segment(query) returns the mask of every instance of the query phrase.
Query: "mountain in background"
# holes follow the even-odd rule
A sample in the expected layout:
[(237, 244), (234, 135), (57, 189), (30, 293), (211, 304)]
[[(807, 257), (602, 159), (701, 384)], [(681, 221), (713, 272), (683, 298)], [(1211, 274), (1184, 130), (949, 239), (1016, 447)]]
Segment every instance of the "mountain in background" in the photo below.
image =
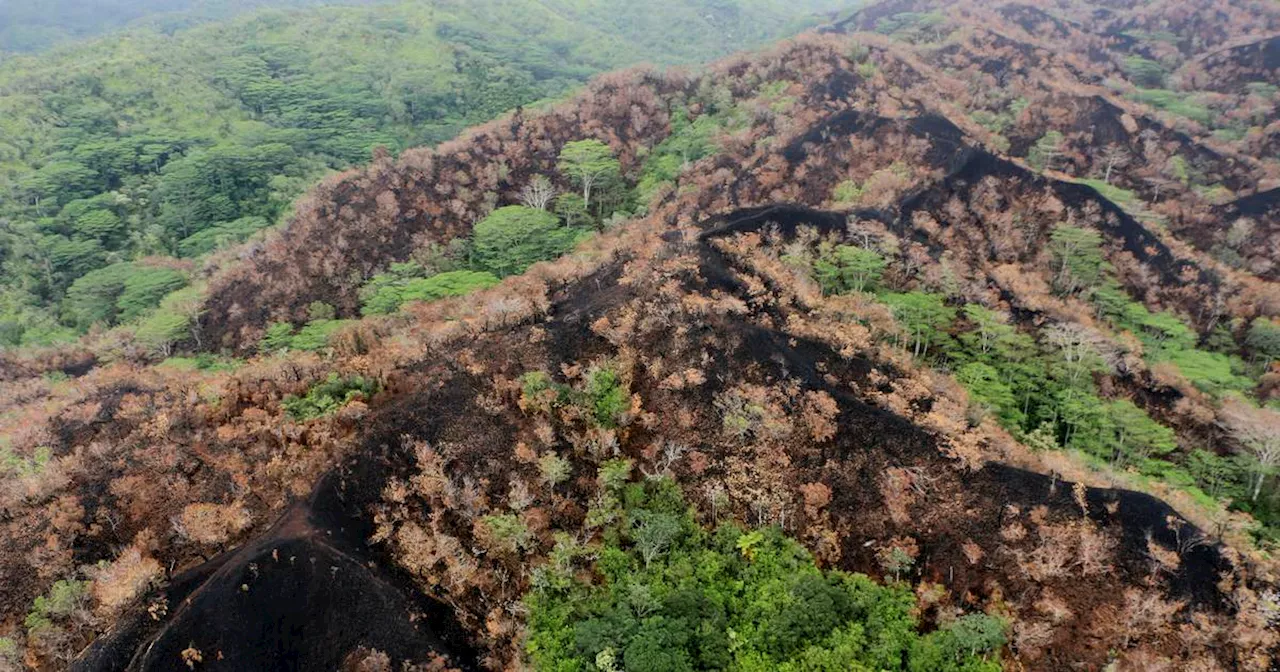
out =
[(370, 4), (376, 0), (40, 0), (3, 0), (0, 4), (0, 52), (36, 52), (97, 36), (131, 25), (146, 25), (166, 34), (199, 23), (227, 18), (266, 7), (302, 7), (320, 5), (349, 5)]

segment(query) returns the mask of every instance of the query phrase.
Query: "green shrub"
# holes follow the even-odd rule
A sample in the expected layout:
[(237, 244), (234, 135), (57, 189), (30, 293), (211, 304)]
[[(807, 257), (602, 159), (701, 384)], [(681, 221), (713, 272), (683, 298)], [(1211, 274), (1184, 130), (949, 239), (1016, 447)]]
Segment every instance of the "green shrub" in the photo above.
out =
[(269, 324), (262, 339), (259, 344), (259, 349), (263, 352), (273, 352), (284, 349), (289, 347), (293, 337), (294, 329), (293, 325), (287, 322), (280, 321)]
[(352, 323), (348, 320), (321, 319), (311, 321), (306, 324), (290, 339), (288, 347), (297, 350), (315, 351), (327, 347), (330, 339), (337, 332)]
[(553, 452), (548, 452), (538, 459), (538, 468), (543, 481), (553, 487), (566, 481), (572, 473), (572, 466), (570, 462)]
[(37, 596), (24, 622), (30, 633), (35, 634), (42, 629), (53, 626), (56, 622), (71, 616), (78, 610), (84, 608), (88, 599), (88, 582), (70, 579), (56, 581), (46, 595)]
[(167, 358), (157, 365), (185, 371), (233, 371), (243, 364), (243, 360), (233, 359), (225, 359), (209, 353), (199, 353), (192, 357), (183, 357), (173, 356)]
[(1136, 56), (1131, 56), (1124, 59), (1124, 70), (1129, 79), (1141, 87), (1163, 87), (1167, 72), (1165, 67), (1158, 62)]
[(1081, 179), (1076, 182), (1087, 185), (1097, 191), (1100, 195), (1124, 209), (1130, 209), (1137, 203), (1136, 196), (1132, 191), (1121, 188), (1098, 179)]
[(511, 514), (494, 514), (482, 517), (480, 521), (485, 533), (485, 541), (493, 550), (510, 554), (515, 554), (528, 549), (534, 541), (534, 537), (525, 523), (518, 516)]
[(1128, 93), (1129, 98), (1169, 113), (1189, 119), (1206, 126), (1211, 125), (1215, 116), (1212, 110), (1189, 97), (1187, 93), (1167, 90), (1158, 88), (1138, 88)]
[(630, 395), (616, 372), (606, 367), (596, 367), (589, 372), (584, 391), (585, 403), (596, 423), (603, 427), (616, 427), (622, 416), (630, 407)]
[(0, 475), (10, 475), (27, 476), (36, 475), (42, 472), (52, 459), (52, 449), (43, 446), (34, 449), (32, 456), (28, 458), (15, 454), (8, 446), (0, 445)]
[(525, 408), (549, 413), (554, 408), (572, 405), (590, 422), (597, 426), (609, 428), (616, 427), (630, 408), (630, 393), (618, 373), (608, 366), (593, 366), (588, 372), (584, 382), (578, 390), (553, 381), (549, 375), (541, 371), (526, 372), (520, 379), (522, 403)]
[(392, 313), (399, 309), (402, 304), (411, 301), (428, 301), (451, 296), (460, 296), (498, 284), (499, 280), (492, 272), (461, 270), (441, 273), (424, 278), (407, 275), (412, 269), (404, 268), (410, 264), (401, 264), (396, 271), (376, 276), (361, 290), (365, 298), (362, 313), (366, 315)]
[(287, 395), (282, 402), (283, 409), (295, 420), (304, 421), (330, 414), (354, 399), (370, 400), (379, 389), (375, 380), (361, 376), (341, 377), (336, 373), (330, 373), (325, 380), (315, 385), (302, 397)]
[(838, 206), (848, 206), (857, 205), (861, 200), (863, 191), (861, 186), (851, 180), (846, 180), (837, 184), (833, 190), (832, 201)]

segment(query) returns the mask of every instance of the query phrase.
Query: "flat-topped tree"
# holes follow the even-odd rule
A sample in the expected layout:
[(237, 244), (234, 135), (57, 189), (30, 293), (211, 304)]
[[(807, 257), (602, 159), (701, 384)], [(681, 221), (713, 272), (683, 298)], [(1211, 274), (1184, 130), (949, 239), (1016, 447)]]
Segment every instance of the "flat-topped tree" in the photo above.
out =
[(558, 169), (574, 183), (581, 188), (585, 208), (590, 208), (592, 191), (598, 187), (621, 180), (621, 167), (608, 145), (597, 140), (589, 139), (567, 143), (559, 153)]
[(500, 277), (521, 273), (533, 263), (555, 258), (572, 248), (582, 230), (562, 226), (554, 214), (523, 206), (507, 206), (496, 210), (476, 225), (474, 230), (473, 259), (477, 266)]

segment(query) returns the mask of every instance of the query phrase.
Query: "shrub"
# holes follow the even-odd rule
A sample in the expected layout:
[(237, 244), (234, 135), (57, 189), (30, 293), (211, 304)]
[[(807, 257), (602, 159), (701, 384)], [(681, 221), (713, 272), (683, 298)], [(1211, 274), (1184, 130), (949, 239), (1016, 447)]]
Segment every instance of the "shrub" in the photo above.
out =
[(292, 340), (294, 329), (293, 325), (287, 322), (274, 322), (269, 324), (262, 339), (259, 344), (259, 349), (263, 352), (274, 352), (289, 347)]
[(137, 546), (130, 545), (112, 562), (102, 561), (88, 573), (93, 578), (92, 593), (98, 605), (110, 614), (126, 606), (139, 596), (148, 591), (163, 575), (163, 568), (158, 561), (144, 554)]
[(428, 301), (451, 296), (460, 296), (498, 284), (499, 279), (490, 272), (462, 270), (446, 272), (423, 278), (405, 275), (405, 269), (401, 268), (399, 274), (381, 274), (365, 285), (363, 292), (366, 296), (362, 310), (364, 315), (393, 313), (403, 304), (410, 301)]
[(320, 319), (308, 322), (290, 339), (288, 347), (298, 350), (314, 351), (328, 346), (330, 338), (337, 332), (351, 323), (347, 320)]
[(528, 549), (533, 542), (534, 538), (527, 526), (518, 516), (511, 514), (497, 514), (485, 516), (479, 520), (477, 532), (483, 544), (493, 550), (509, 554), (514, 554)]
[(589, 372), (584, 392), (586, 405), (597, 424), (603, 427), (617, 427), (624, 413), (630, 408), (630, 396), (617, 373), (610, 368), (598, 367)]
[(547, 412), (557, 407), (572, 406), (591, 423), (600, 427), (611, 428), (619, 426), (630, 407), (630, 394), (619, 375), (607, 366), (592, 366), (579, 390), (553, 381), (547, 373), (540, 371), (528, 372), (521, 377), (521, 408)]
[(357, 399), (371, 399), (378, 389), (376, 381), (363, 376), (341, 377), (336, 373), (330, 373), (325, 380), (315, 385), (302, 397), (287, 395), (282, 402), (282, 406), (291, 417), (299, 421), (305, 421), (326, 415), (339, 409), (350, 401)]
[(87, 606), (89, 582), (70, 579), (55, 581), (46, 595), (37, 596), (34, 600), (31, 608), (24, 621), (30, 636), (36, 638), (56, 627), (58, 623), (73, 617)]
[(852, 180), (845, 180), (836, 185), (833, 191), (832, 198), (835, 205), (840, 206), (847, 206), (856, 205), (861, 201), (862, 193), (862, 187)]
[(181, 536), (197, 543), (212, 545), (223, 544), (248, 527), (251, 521), (248, 511), (239, 503), (224, 505), (203, 502), (187, 505), (175, 522), (175, 527)]
[(545, 483), (553, 487), (567, 480), (572, 472), (572, 466), (569, 461), (552, 452), (548, 452), (539, 459), (538, 464), (540, 475)]

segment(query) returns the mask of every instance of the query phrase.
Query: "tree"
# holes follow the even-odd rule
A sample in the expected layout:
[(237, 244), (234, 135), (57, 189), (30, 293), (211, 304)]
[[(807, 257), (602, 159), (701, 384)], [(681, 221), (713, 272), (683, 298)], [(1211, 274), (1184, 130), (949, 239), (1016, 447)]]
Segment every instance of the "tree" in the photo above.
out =
[(1059, 225), (1052, 230), (1049, 247), (1057, 268), (1053, 282), (1055, 287), (1064, 294), (1072, 294), (1084, 289), (1096, 286), (1103, 278), (1107, 265), (1101, 249), (1102, 236), (1096, 230), (1066, 225)]
[(1255, 358), (1264, 362), (1280, 360), (1280, 319), (1274, 318), (1269, 319), (1260, 317), (1253, 321), (1246, 337), (1246, 343)]
[[(1004, 624), (983, 614), (964, 616), (926, 636), (918, 631), (913, 592), (907, 584), (881, 585), (864, 575), (818, 568), (810, 553), (775, 527), (747, 531), (729, 523), (708, 531), (697, 524), (674, 482), (663, 477), (625, 486), (625, 495), (611, 500), (621, 514), (608, 523), (598, 550), (575, 556), (564, 541), (551, 553), (569, 561), (548, 563), (539, 569), (528, 597), (528, 651), (534, 669), (667, 672), (702, 670), (915, 670), (922, 672), (998, 672)], [(918, 549), (910, 539), (894, 540), (898, 572), (909, 568)]]
[(549, 179), (541, 175), (535, 175), (521, 190), (519, 198), (524, 206), (540, 210), (547, 210), (548, 206), (558, 193)]
[(633, 513), (630, 533), (643, 560), (646, 568), (671, 546), (684, 529), (683, 522), (679, 516), (665, 512), (641, 510)]
[(1027, 158), (1029, 163), (1038, 170), (1051, 170), (1056, 160), (1063, 152), (1062, 148), (1064, 137), (1061, 132), (1054, 130), (1048, 132), (1037, 141), (1030, 151)]
[(581, 188), (584, 206), (590, 208), (592, 190), (599, 186), (621, 181), (621, 167), (608, 145), (593, 139), (587, 139), (567, 143), (559, 154), (558, 169)]
[(136, 332), (135, 337), (140, 344), (165, 356), (169, 356), (173, 345), (187, 337), (191, 321), (189, 317), (180, 313), (163, 310), (158, 310), (140, 324)]
[(824, 292), (829, 294), (837, 293), (870, 291), (877, 284), (886, 265), (884, 258), (876, 251), (850, 245), (840, 245), (835, 247), (823, 246), (814, 262), (814, 274)]
[(985, 355), (990, 354), (1001, 341), (1005, 341), (1016, 333), (1015, 328), (1007, 324), (1008, 316), (1002, 313), (998, 313), (979, 304), (966, 304), (963, 310), (966, 319), (974, 325), (974, 329), (961, 336), (961, 340), (975, 349), (978, 354)]
[(566, 226), (575, 227), (590, 221), (590, 215), (582, 197), (575, 193), (563, 193), (554, 199), (554, 213), (563, 220)]
[(1076, 387), (1085, 380), (1085, 376), (1093, 372), (1103, 370), (1107, 367), (1108, 356), (1112, 354), (1104, 336), (1087, 327), (1076, 323), (1056, 323), (1044, 329), (1046, 342), (1057, 350), (1061, 358), (1060, 368), (1069, 384)]
[(1010, 387), (1001, 380), (999, 371), (990, 365), (978, 362), (974, 362), (961, 367), (956, 373), (957, 380), (964, 386), (975, 401), (993, 411), (997, 416), (1004, 427), (1014, 429), (1021, 427), (1024, 417)]
[(1109, 404), (1107, 409), (1114, 432), (1114, 446), (1111, 457), (1112, 463), (1133, 463), (1141, 466), (1150, 456), (1164, 456), (1178, 448), (1173, 430), (1154, 421), (1144, 411), (1128, 400), (1117, 400)]
[(1130, 155), (1127, 149), (1119, 145), (1112, 144), (1105, 147), (1100, 153), (1099, 158), (1103, 165), (1104, 175), (1104, 183), (1110, 184), (1111, 176), (1114, 169), (1118, 168), (1122, 168), (1127, 165), (1130, 159)]
[(1265, 480), (1280, 464), (1280, 413), (1270, 409), (1258, 407), (1246, 401), (1232, 399), (1226, 402), (1220, 412), (1221, 424), (1236, 440), (1241, 448), (1253, 459), (1254, 471), (1250, 502), (1256, 502), (1260, 494)]
[(1161, 88), (1164, 84), (1167, 70), (1159, 62), (1137, 56), (1132, 56), (1124, 58), (1124, 69), (1130, 80), (1139, 86), (1149, 88)]
[(938, 295), (919, 292), (885, 294), (880, 297), (883, 302), (889, 305), (896, 320), (909, 336), (914, 357), (926, 357), (931, 345), (944, 345), (949, 337), (945, 331), (954, 320), (956, 315), (956, 310), (945, 305), (943, 297)]
[(544, 211), (522, 206), (508, 206), (496, 210), (475, 226), (474, 234), (473, 261), (480, 267), (500, 277), (520, 273), (535, 262), (555, 258), (572, 248), (581, 234), (581, 230), (561, 226), (556, 217)]

